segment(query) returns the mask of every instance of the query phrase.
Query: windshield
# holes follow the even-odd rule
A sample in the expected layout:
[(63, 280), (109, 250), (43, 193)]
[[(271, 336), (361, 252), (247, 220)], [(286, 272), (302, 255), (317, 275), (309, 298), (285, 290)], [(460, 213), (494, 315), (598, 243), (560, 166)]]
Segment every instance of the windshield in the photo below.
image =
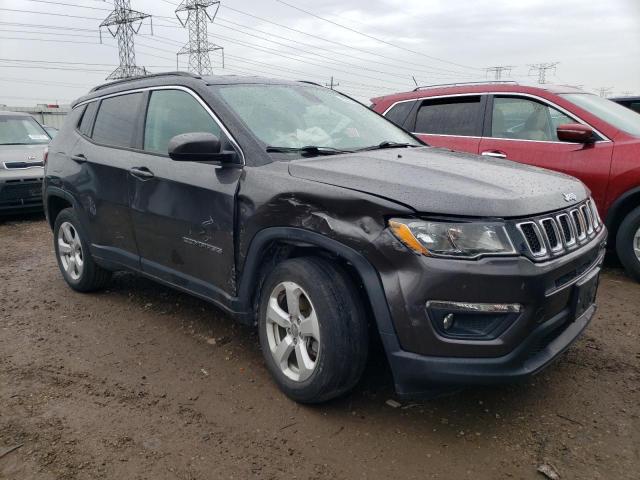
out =
[(640, 114), (633, 111), (610, 100), (591, 94), (562, 94), (561, 96), (618, 129), (634, 136), (640, 137)]
[(419, 142), (402, 130), (364, 106), (332, 90), (308, 85), (257, 85), (239, 84), (218, 87), (220, 94), (224, 100), (256, 136), (270, 148), (299, 149), (310, 146), (345, 151), (377, 146), (385, 142), (423, 146)]
[(0, 145), (21, 145), (44, 144), (49, 142), (50, 138), (40, 125), (32, 117), (26, 116), (0, 115)]

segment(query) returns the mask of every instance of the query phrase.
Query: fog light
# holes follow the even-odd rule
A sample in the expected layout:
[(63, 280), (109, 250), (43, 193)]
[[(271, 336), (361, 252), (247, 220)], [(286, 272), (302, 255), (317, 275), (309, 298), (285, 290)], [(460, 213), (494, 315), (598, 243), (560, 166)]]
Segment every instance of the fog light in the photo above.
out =
[(426, 305), (427, 314), (435, 329), (443, 336), (455, 338), (494, 339), (519, 317), (523, 305), (515, 304), (481, 303), (438, 301), (428, 301)]
[(451, 312), (444, 317), (443, 322), (443, 327), (445, 330), (449, 330), (453, 325), (454, 321), (454, 316)]

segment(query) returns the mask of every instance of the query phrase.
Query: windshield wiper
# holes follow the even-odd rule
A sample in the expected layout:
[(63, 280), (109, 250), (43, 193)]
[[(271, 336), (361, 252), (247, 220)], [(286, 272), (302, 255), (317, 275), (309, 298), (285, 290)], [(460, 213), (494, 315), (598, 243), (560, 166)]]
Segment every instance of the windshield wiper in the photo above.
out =
[(354, 153), (350, 150), (339, 149), (331, 147), (308, 145), (309, 146), (297, 147), (290, 147), (268, 146), (266, 149), (267, 152), (272, 153), (302, 153), (310, 155), (333, 155), (347, 153)]
[(365, 151), (383, 149), (397, 148), (401, 148), (418, 147), (419, 145), (408, 143), (404, 143), (388, 141), (384, 141), (379, 144), (372, 146), (361, 148), (355, 151)]
[(12, 142), (8, 143), (1, 143), (0, 145), (32, 145), (31, 143), (19, 142)]

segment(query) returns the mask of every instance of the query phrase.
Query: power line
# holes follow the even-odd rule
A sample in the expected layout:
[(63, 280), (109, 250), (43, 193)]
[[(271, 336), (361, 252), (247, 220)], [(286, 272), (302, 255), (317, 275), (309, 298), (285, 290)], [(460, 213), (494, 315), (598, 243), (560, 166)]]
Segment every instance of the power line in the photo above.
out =
[(274, 0), (277, 2), (301, 12), (339, 27), (352, 32), (387, 45), (411, 53), (444, 63), (472, 70), (481, 70), (479, 68), (461, 64), (436, 57), (429, 55), (400, 46), (374, 36), (365, 33), (350, 27), (331, 20), (281, 0)]
[(112, 9), (108, 8), (94, 7), (82, 5), (59, 2), (47, 0), (24, 0), (22, 1), (27, 1), (39, 3), (50, 4), (64, 6), (69, 6), (94, 10), (105, 11), (109, 11)]
[[(359, 52), (393, 61), (398, 59), (375, 52), (373, 52), (333, 40), (287, 26), (282, 24), (229, 6), (223, 3), (220, 8), (227, 10), (276, 26), (296, 33), (339, 46)], [(425, 68), (431, 68), (439, 70), (443, 72), (447, 72), (456, 74), (460, 74), (460, 72), (445, 69), (441, 67), (435, 67), (429, 66)], [(406, 60), (404, 63), (411, 66), (425, 67), (426, 65), (414, 63)]]

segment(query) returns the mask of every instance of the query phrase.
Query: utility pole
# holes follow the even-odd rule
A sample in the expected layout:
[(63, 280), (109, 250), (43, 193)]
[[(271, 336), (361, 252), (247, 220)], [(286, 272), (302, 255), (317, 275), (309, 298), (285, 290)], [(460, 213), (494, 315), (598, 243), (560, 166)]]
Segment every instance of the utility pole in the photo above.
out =
[[(329, 88), (333, 90), (335, 86), (336, 87), (340, 85), (339, 83), (335, 83), (334, 81), (334, 77), (332, 76), (331, 75), (330, 83), (325, 83), (325, 86), (331, 87)], [(415, 82), (415, 79), (414, 80)]]
[(487, 76), (493, 72), (495, 81), (499, 81), (503, 79), (503, 74), (506, 76), (510, 75), (511, 71), (514, 67), (506, 65), (508, 66), (500, 66), (490, 67), (485, 69)]
[(600, 97), (606, 98), (610, 95), (613, 90), (613, 88), (611, 87), (601, 87), (597, 89), (597, 91)]
[(176, 55), (177, 69), (178, 67), (178, 60), (180, 55), (189, 55), (189, 61), (188, 70), (199, 75), (213, 75), (213, 70), (209, 54), (213, 51), (222, 51), (222, 68), (224, 68), (224, 48), (210, 42), (208, 37), (207, 26), (208, 22), (212, 22), (216, 16), (220, 5), (220, 0), (183, 0), (175, 11), (176, 16), (183, 27), (188, 28), (189, 42), (179, 50)]
[(622, 90), (621, 95), (626, 97), (627, 96), (633, 96), (633, 92), (631, 91), (623, 91)]
[(551, 71), (555, 72), (557, 66), (560, 62), (550, 62), (548, 63), (530, 64), (529, 76), (533, 72), (537, 72), (538, 76), (538, 84), (546, 84), (546, 75), (547, 71)]
[(143, 19), (152, 17), (150, 15), (130, 9), (130, 0), (114, 0), (114, 9), (100, 25), (100, 35), (103, 27), (106, 27), (110, 34), (118, 40), (119, 62), (119, 67), (108, 76), (106, 80), (113, 80), (138, 76), (143, 76), (147, 74), (146, 68), (136, 66), (134, 42), (134, 36), (139, 32)]

